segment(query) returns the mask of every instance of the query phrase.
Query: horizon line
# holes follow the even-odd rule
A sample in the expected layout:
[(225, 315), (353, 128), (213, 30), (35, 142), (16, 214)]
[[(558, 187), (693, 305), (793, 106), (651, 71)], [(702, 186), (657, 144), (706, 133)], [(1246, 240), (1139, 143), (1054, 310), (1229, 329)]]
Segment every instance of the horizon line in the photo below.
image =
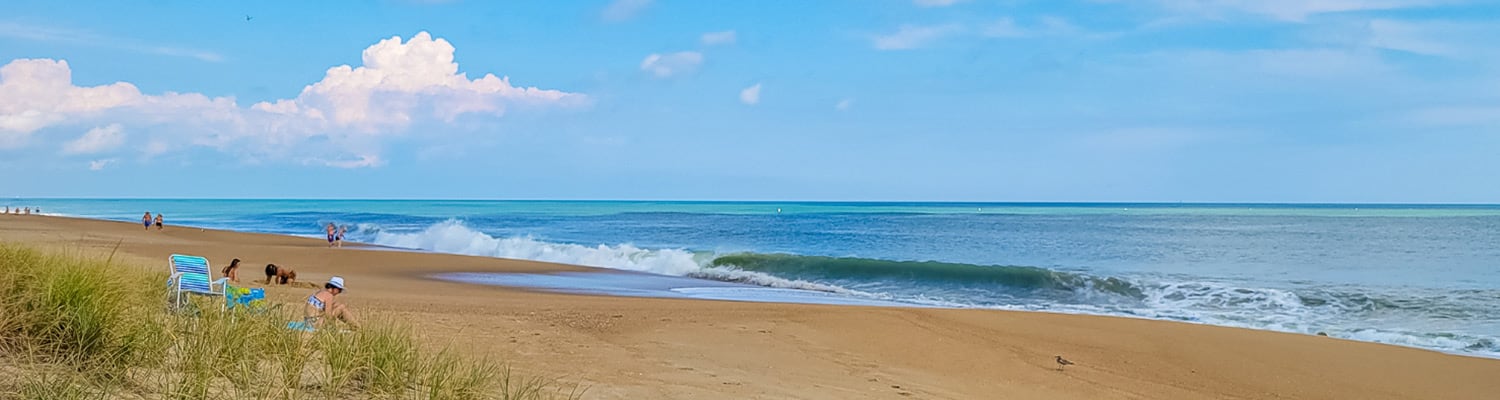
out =
[(206, 200), (229, 201), (453, 201), (476, 202), (641, 202), (688, 203), (842, 203), (865, 204), (992, 204), (1027, 205), (1089, 205), (1108, 204), (1131, 205), (1218, 205), (1222, 206), (1289, 205), (1303, 205), (1307, 206), (1328, 205), (1411, 206), (1500, 206), (1500, 203), (1460, 202), (1295, 202), (1243, 201), (1120, 201), (1035, 200), (1031, 201), (999, 200), (792, 200), (692, 199), (556, 199), (532, 198), (373, 198), (225, 197), (221, 198), (209, 197), (12, 197), (6, 200)]

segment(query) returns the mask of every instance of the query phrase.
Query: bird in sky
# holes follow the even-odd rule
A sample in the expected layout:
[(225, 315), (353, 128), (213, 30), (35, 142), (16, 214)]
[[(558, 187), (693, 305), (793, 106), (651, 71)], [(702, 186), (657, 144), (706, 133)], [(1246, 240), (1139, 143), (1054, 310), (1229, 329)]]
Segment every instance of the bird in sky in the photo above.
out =
[(248, 15), (246, 15), (245, 17), (245, 21), (250, 21), (255, 17)]

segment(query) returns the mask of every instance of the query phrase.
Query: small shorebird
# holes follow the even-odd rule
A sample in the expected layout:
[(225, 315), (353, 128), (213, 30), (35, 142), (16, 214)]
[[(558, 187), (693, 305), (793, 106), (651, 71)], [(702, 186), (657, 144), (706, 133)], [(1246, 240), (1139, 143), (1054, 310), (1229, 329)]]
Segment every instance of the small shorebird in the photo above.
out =
[(1057, 370), (1062, 371), (1066, 365), (1074, 365), (1074, 363), (1068, 360), (1063, 358), (1059, 355), (1060, 356), (1055, 356), (1055, 361), (1059, 366)]

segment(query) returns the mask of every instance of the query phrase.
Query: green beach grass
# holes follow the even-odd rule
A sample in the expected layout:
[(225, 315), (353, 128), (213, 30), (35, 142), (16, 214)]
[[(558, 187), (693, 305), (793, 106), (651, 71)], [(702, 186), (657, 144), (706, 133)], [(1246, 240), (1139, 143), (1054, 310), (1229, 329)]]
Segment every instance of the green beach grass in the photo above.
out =
[(248, 399), (360, 398), (443, 399), (577, 399), (583, 392), (548, 379), (517, 377), (505, 365), (442, 348), (433, 351), (423, 346), (410, 326), (392, 318), (376, 316), (359, 331), (324, 329), (311, 334), (285, 328), (293, 313), (279, 308), (221, 311), (219, 300), (204, 298), (178, 310), (167, 308), (166, 273), (120, 273), (120, 269), (138, 270), (135, 266), (119, 265), (112, 257), (48, 252), (0, 242), (0, 398), (57, 399), (169, 398), (176, 399), (227, 398)]

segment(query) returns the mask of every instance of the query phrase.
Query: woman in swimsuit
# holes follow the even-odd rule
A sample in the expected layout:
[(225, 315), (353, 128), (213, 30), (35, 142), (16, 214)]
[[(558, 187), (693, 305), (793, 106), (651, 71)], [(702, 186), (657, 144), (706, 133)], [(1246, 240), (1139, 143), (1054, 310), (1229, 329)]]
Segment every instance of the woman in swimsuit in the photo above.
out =
[(326, 233), (329, 247), (333, 247), (335, 245), (336, 233), (336, 227), (331, 221), (326, 227)]
[(149, 230), (151, 225), (152, 221), (151, 213), (148, 211), (143, 215), (142, 222), (146, 230)]
[(337, 300), (336, 296), (345, 292), (343, 278), (337, 276), (330, 278), (323, 289), (308, 297), (303, 324), (311, 327), (320, 328), (322, 323), (329, 319), (336, 319), (344, 322), (354, 329), (359, 329), (358, 320), (345, 304)]
[(158, 213), (155, 218), (155, 224), (156, 228), (160, 231), (163, 227), (163, 218), (162, 214)]

